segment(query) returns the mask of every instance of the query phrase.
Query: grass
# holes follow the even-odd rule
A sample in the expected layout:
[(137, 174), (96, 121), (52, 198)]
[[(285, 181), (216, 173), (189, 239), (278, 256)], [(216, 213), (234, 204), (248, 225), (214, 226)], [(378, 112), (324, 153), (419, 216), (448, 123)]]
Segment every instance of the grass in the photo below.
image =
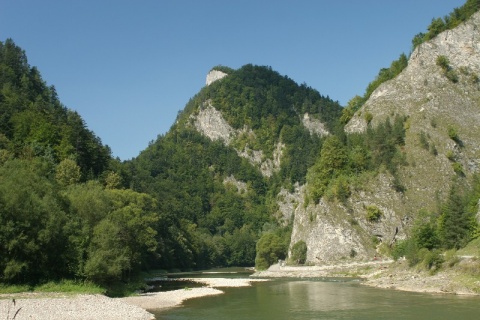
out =
[(35, 293), (55, 293), (59, 292), (63, 293), (80, 294), (105, 294), (107, 290), (91, 282), (87, 281), (65, 280), (61, 281), (53, 282), (49, 282), (35, 286), (23, 285), (12, 285), (0, 284), (0, 294), (9, 294), (7, 295), (22, 293), (26, 292)]
[(480, 256), (480, 237), (478, 237), (470, 242), (463, 248), (458, 250), (457, 253), (459, 255), (464, 255), (469, 256), (467, 255), (476, 256)]

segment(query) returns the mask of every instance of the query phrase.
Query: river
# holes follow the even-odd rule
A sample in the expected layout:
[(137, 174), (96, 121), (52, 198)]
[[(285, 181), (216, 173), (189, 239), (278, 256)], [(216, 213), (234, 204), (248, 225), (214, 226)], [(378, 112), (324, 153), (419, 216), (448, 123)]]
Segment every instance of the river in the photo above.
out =
[(206, 319), (210, 320), (217, 319), (239, 320), (248, 319), (276, 320), (343, 319), (369, 320), (374, 319), (433, 319), (437, 320), (442, 319), (468, 320), (480, 318), (480, 297), (414, 293), (367, 287), (360, 284), (359, 280), (351, 279), (310, 279), (306, 280), (290, 279), (276, 279), (268, 282), (254, 283), (251, 287), (222, 289), (226, 294), (189, 300), (180, 307), (164, 310), (155, 314), (156, 318), (162, 320)]

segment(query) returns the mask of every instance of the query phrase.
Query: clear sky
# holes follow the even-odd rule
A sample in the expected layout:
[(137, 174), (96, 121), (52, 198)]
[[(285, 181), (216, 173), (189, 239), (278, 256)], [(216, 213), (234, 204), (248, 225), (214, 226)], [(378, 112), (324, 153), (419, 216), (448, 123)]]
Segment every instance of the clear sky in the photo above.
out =
[(247, 63), (269, 66), (300, 84), (305, 83), (344, 105), (355, 95), (362, 95), (381, 68), (386, 67), (402, 53), (409, 54), (411, 50), (411, 40), (418, 32), (424, 32), (433, 18), (446, 16), (455, 8), (464, 4), (465, 0), (290, 0), (236, 0), (40, 0), (0, 0), (0, 41), (11, 38), (25, 50), (31, 66), (37, 66), (47, 84), (55, 86), (60, 99), (64, 105), (79, 112), (88, 126), (103, 142), (111, 147), (114, 156), (124, 160), (134, 157), (159, 135), (168, 131), (174, 122), (178, 112), (205, 84), (206, 75), (213, 66), (224, 65), (236, 69)]

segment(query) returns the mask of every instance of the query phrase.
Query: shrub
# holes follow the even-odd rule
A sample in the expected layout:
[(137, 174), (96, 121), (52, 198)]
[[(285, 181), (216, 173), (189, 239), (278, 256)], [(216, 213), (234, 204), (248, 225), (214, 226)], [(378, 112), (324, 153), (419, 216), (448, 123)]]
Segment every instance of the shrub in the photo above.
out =
[(423, 149), (428, 150), (429, 150), (429, 141), (428, 143), (426, 135), (424, 131), (421, 131), (419, 135), (419, 139), (420, 145)]
[(444, 259), (440, 252), (438, 250), (434, 250), (430, 251), (424, 248), (420, 250), (421, 252), (421, 256), (423, 257), (422, 261), (422, 265), (428, 270), (430, 270), (434, 271), (439, 269), (444, 261)]
[(439, 55), (436, 60), (436, 62), (437, 66), (441, 67), (444, 71), (446, 71), (450, 68), (449, 63), (450, 63), (448, 58), (447, 57), (443, 55)]
[(455, 173), (460, 176), (464, 176), (465, 175), (462, 164), (458, 163), (459, 162), (454, 162), (453, 164), (452, 162), (452, 167)]
[(364, 116), (365, 120), (369, 125), (373, 119), (373, 114), (369, 112), (366, 112)]
[(301, 240), (294, 244), (291, 251), (291, 261), (296, 264), (303, 264), (306, 262), (307, 254), (307, 246), (305, 242), (306, 241)]
[(381, 210), (377, 207), (373, 205), (370, 205), (366, 207), (366, 217), (368, 221), (372, 222), (376, 222), (381, 218), (382, 214)]

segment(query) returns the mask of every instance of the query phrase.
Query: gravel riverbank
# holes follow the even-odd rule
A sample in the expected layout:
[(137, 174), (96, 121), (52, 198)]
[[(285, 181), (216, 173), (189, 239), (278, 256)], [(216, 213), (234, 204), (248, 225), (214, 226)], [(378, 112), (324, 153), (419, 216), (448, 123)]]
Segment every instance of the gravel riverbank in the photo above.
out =
[(162, 292), (141, 294), (136, 296), (121, 298), (111, 298), (101, 295), (66, 295), (59, 293), (26, 293), (10, 295), (0, 295), (0, 319), (15, 320), (33, 319), (38, 320), (95, 320), (99, 319), (104, 320), (151, 320), (156, 318), (146, 310), (154, 310), (174, 307), (182, 304), (184, 300), (212, 295), (222, 294), (224, 292), (215, 288), (225, 287), (238, 287), (249, 286), (253, 282), (267, 280), (254, 279), (196, 278), (186, 278), (178, 280), (187, 280), (202, 283), (206, 287), (198, 288), (191, 288)]
[(9, 298), (3, 297), (0, 300), (0, 318), (8, 320), (22, 320), (26, 319), (45, 320), (95, 320), (99, 319), (106, 320), (133, 319), (131, 320), (149, 320), (154, 319), (153, 315), (140, 307), (130, 304), (125, 303), (119, 299), (114, 299), (101, 295), (85, 295), (63, 296), (59, 294), (53, 297), (40, 297), (34, 294), (27, 295), (25, 297)]

